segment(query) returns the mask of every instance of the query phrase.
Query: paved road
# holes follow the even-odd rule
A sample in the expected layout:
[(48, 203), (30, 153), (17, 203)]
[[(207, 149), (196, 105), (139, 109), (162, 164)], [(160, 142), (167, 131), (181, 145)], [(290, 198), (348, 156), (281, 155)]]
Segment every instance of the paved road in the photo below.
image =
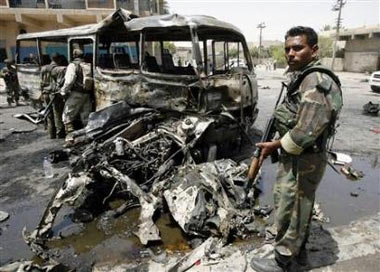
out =
[[(343, 185), (337, 181), (333, 187), (329, 185), (322, 185), (320, 189), (322, 200), (327, 203), (323, 208), (330, 209), (328, 214), (333, 222), (346, 222), (342, 225), (338, 223), (325, 226), (327, 230), (322, 232), (315, 231), (316, 237), (316, 244), (321, 247), (314, 248), (314, 267), (322, 266), (312, 271), (379, 271), (380, 229), (378, 212), (380, 211), (379, 191), (380, 187), (378, 154), (380, 150), (380, 135), (373, 132), (370, 128), (380, 128), (379, 117), (368, 116), (362, 115), (362, 106), (369, 101), (379, 103), (380, 94), (371, 92), (367, 82), (362, 81), (369, 77), (363, 74), (347, 73), (339, 73), (343, 86), (345, 104), (341, 117), (341, 126), (337, 135), (335, 147), (357, 157), (366, 171), (365, 183)], [(0, 166), (0, 203), (1, 209), (6, 209), (11, 215), (10, 219), (4, 223), (0, 224), (0, 264), (8, 261), (32, 256), (21, 237), (21, 228), (26, 224), (30, 230), (35, 226), (50, 196), (58, 184), (60, 174), (51, 180), (44, 179), (42, 169), (42, 158), (49, 152), (57, 148), (63, 142), (48, 139), (42, 127), (37, 127), (24, 121), (18, 120), (12, 117), (13, 113), (33, 111), (29, 106), (10, 108), (6, 105), (5, 97), (0, 85), (0, 158), (2, 162)], [(273, 108), (277, 96), (279, 92), (279, 83), (282, 78), (281, 70), (273, 72), (257, 71), (260, 87), (260, 113), (256, 124), (258, 128), (262, 129)], [(226, 258), (229, 263), (236, 264), (230, 271), (244, 271), (239, 268), (247, 268), (247, 262), (254, 250), (247, 254), (239, 252), (238, 248), (234, 248), (238, 255), (233, 255), (233, 260)], [(208, 271), (227, 271), (225, 266), (215, 265), (207, 267)], [(360, 196), (354, 200), (349, 195), (350, 191), (355, 189), (360, 191)], [(272, 166), (267, 165), (267, 180), (273, 175)], [(367, 216), (351, 224), (347, 223), (355, 218)], [(206, 271), (198, 266), (189, 271)], [(317, 243), (324, 237), (328, 242)], [(327, 255), (317, 256), (322, 252), (326, 251)], [(95, 267), (101, 271), (102, 263)], [(64, 173), (65, 167), (57, 165), (62, 168)], [(113, 269), (117, 268), (113, 262)], [(338, 199), (334, 204), (333, 199)], [(317, 261), (322, 258), (323, 262)]]

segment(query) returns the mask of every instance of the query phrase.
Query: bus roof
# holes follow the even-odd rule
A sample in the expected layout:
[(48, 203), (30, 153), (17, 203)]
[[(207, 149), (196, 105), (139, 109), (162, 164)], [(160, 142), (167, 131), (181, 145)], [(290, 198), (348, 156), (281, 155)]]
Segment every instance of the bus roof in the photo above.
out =
[(163, 15), (146, 17), (138, 18), (128, 21), (124, 23), (128, 31), (140, 31), (146, 28), (181, 27), (187, 26), (202, 27), (213, 27), (222, 28), (236, 32), (241, 33), (239, 29), (233, 25), (229, 23), (221, 21), (215, 18), (210, 16), (200, 15), (188, 15), (171, 14), (167, 15)]
[(38, 38), (55, 39), (60, 37), (65, 38), (71, 36), (84, 36), (93, 34), (98, 32), (105, 28), (116, 21), (119, 20), (127, 21), (137, 17), (137, 16), (126, 10), (120, 8), (114, 12), (98, 23), (94, 24), (90, 24), (69, 28), (39, 32), (29, 33), (25, 34), (21, 34), (17, 36), (17, 40), (25, 40)]
[(17, 40), (26, 40), (39, 38), (48, 39), (66, 38), (72, 36), (85, 36), (97, 33), (117, 23), (123, 23), (125, 26), (127, 31), (140, 31), (144, 29), (161, 28), (185, 27), (192, 26), (196, 28), (208, 28), (221, 29), (233, 32), (239, 36), (243, 36), (240, 30), (236, 27), (229, 23), (221, 21), (211, 16), (199, 15), (185, 16), (176, 14), (153, 16), (139, 18), (128, 11), (120, 8), (98, 23), (69, 28), (31, 33), (17, 35)]

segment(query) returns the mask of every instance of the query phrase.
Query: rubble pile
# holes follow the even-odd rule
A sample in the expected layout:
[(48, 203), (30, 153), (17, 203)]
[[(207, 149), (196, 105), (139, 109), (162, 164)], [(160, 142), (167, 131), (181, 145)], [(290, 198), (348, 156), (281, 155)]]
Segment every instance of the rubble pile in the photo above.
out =
[[(174, 220), (189, 237), (198, 237), (205, 239), (210, 236), (217, 236), (226, 241), (231, 234), (243, 238), (250, 232), (249, 225), (254, 219), (254, 188), (247, 188), (246, 176), (247, 165), (237, 163), (230, 159), (219, 159), (224, 152), (232, 154), (234, 150), (240, 150), (242, 142), (238, 123), (226, 113), (197, 115), (188, 115), (162, 111), (155, 109), (132, 107), (123, 101), (101, 111), (93, 113), (86, 128), (76, 132), (73, 136), (75, 145), (69, 150), (69, 154), (72, 171), (52, 199), (36, 229), (30, 234), (24, 229), (24, 238), (34, 252), (44, 258), (48, 258), (44, 244), (51, 234), (51, 230), (58, 212), (64, 204), (72, 205), (77, 209), (85, 209), (94, 217), (108, 208), (107, 203), (113, 198), (123, 199), (126, 203), (112, 212), (114, 218), (132, 207), (141, 206), (137, 231), (134, 232), (143, 245), (160, 240), (160, 232), (154, 221), (156, 214), (170, 212)], [(85, 204), (90, 200), (101, 198), (101, 203), (97, 203), (94, 210)]]

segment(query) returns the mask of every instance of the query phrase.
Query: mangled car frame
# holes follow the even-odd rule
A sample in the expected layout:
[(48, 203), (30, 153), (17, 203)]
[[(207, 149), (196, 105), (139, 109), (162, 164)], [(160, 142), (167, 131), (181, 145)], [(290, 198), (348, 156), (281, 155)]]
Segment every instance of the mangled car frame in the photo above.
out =
[[(68, 41), (68, 53), (74, 43), (83, 45), (86, 61), (91, 64), (94, 81), (94, 95), (97, 111), (91, 114), (87, 126), (73, 133), (75, 146), (69, 150), (72, 171), (53, 197), (36, 229), (31, 233), (24, 231), (25, 239), (32, 249), (43, 256), (45, 240), (49, 237), (56, 215), (63, 204), (68, 203), (83, 208), (94, 193), (103, 200), (97, 205), (106, 207), (109, 200), (114, 197), (125, 199), (125, 204), (113, 212), (114, 217), (133, 206), (141, 206), (138, 228), (135, 232), (142, 244), (161, 239), (153, 218), (157, 210), (169, 212), (185, 233), (196, 236), (206, 237), (212, 234), (226, 238), (232, 232), (237, 235), (244, 236), (254, 218), (250, 206), (253, 200), (252, 189), (246, 187), (246, 164), (237, 164), (230, 158), (240, 150), (249, 137), (247, 132), (255, 120), (257, 113), (257, 85), (245, 39), (238, 29), (231, 25), (207, 16), (189, 16), (171, 15), (135, 18), (123, 10), (119, 10), (98, 24), (86, 27), (57, 31), (54, 35)], [(53, 33), (21, 34), (18, 40), (48, 39)], [(20, 73), (29, 67), (21, 63)]]

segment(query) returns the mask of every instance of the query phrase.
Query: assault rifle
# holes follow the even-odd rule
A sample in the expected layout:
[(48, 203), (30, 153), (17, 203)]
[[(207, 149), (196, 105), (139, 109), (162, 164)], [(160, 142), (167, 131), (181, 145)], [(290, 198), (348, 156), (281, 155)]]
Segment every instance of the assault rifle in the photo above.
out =
[[(253, 157), (248, 173), (248, 182), (247, 186), (248, 190), (252, 186), (261, 167), (261, 164), (259, 164), (259, 159), (261, 155), (261, 148), (257, 147), (253, 155)], [(273, 138), (275, 134), (274, 121), (275, 119), (273, 113), (271, 117), (267, 122), (265, 130), (260, 142), (270, 142)], [(282, 83), (282, 87), (273, 112), (276, 110), (282, 95), (284, 88), (288, 86), (283, 82)], [(278, 154), (277, 150), (273, 152), (272, 151), (271, 158), (272, 163), (274, 163), (278, 161)]]

